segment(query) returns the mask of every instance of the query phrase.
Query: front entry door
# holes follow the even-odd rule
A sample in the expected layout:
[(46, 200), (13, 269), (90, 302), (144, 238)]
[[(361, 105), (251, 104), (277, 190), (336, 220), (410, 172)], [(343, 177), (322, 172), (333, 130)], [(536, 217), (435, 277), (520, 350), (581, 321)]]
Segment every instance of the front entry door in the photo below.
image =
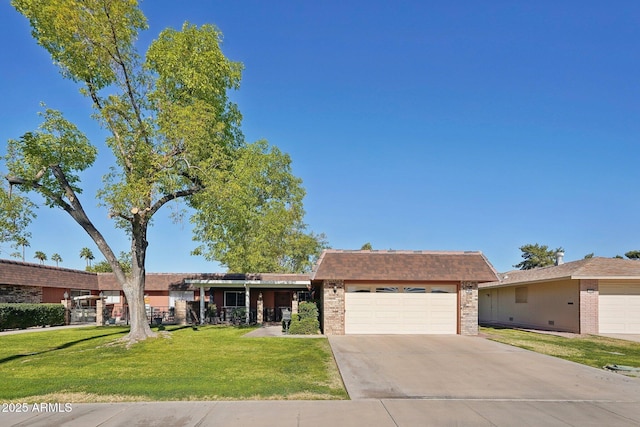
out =
[(275, 299), (276, 317), (276, 321), (280, 322), (282, 318), (282, 308), (286, 308), (290, 309), (292, 300), (291, 297), (291, 292), (275, 292)]

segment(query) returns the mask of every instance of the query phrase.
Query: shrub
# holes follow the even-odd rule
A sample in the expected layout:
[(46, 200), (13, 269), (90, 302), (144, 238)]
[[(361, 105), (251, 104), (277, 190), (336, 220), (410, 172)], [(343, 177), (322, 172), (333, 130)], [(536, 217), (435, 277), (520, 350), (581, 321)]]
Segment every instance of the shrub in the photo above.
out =
[(35, 326), (53, 326), (65, 324), (65, 308), (60, 304), (10, 304), (0, 304), (0, 330), (9, 329), (23, 329)]
[(289, 330), (289, 334), (304, 335), (308, 335), (317, 334), (319, 330), (318, 311), (316, 304), (312, 302), (303, 302), (299, 304), (298, 314), (293, 315), (292, 318)]

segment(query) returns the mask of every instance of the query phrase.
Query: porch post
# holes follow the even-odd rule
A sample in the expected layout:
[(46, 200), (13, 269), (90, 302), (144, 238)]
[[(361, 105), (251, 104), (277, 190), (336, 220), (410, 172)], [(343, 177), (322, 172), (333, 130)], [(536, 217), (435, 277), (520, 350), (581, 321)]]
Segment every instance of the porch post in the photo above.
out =
[(246, 282), (245, 285), (245, 305), (246, 311), (245, 318), (246, 324), (249, 324), (250, 316), (250, 287)]
[(204, 285), (200, 286), (200, 325), (204, 324), (205, 308), (205, 296)]
[(292, 315), (298, 313), (298, 293), (295, 291), (293, 291), (292, 300), (292, 304), (291, 311)]
[(261, 291), (258, 296), (257, 303), (257, 324), (262, 325), (264, 321), (263, 312), (263, 296)]

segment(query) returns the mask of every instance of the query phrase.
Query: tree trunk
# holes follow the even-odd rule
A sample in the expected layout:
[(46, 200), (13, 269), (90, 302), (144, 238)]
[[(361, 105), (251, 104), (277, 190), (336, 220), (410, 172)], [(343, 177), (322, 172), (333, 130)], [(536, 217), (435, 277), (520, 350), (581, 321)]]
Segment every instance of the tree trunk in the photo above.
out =
[(124, 338), (131, 344), (148, 338), (158, 336), (151, 329), (147, 318), (144, 300), (145, 286), (145, 277), (146, 271), (145, 267), (146, 251), (148, 244), (146, 237), (147, 231), (147, 223), (144, 217), (139, 214), (135, 214), (132, 223), (132, 240), (131, 244), (132, 264), (131, 276), (122, 284), (125, 295), (129, 304), (130, 316), (130, 333)]
[(131, 277), (127, 282), (122, 285), (127, 301), (129, 307), (130, 321), (130, 332), (124, 339), (130, 343), (141, 341), (149, 337), (155, 337), (156, 335), (151, 329), (147, 318), (144, 300), (144, 275), (136, 277)]

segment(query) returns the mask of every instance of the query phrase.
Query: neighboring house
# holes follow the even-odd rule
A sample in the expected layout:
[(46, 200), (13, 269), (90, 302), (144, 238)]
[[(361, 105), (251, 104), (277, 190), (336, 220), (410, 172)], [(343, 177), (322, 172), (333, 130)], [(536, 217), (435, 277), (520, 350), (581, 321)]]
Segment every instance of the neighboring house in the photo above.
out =
[(500, 280), (479, 285), (479, 323), (513, 326), (587, 334), (610, 333), (640, 333), (640, 261), (595, 257), (548, 267), (526, 270), (518, 270), (500, 274)]
[(496, 272), (481, 252), (390, 251), (346, 251), (326, 250), (321, 256), (311, 277), (313, 286), (322, 292), (322, 327), (325, 335), (358, 334), (449, 334), (476, 335), (478, 330), (477, 288), (479, 283), (497, 280)]
[[(195, 301), (194, 314), (199, 315), (197, 308), (216, 304), (218, 318), (228, 321), (230, 313), (237, 311), (248, 313), (252, 321), (280, 321), (283, 309), (295, 309), (299, 302), (312, 299), (320, 301), (321, 326), (325, 335), (360, 334), (452, 334), (475, 335), (478, 330), (478, 283), (497, 281), (497, 274), (481, 252), (387, 251), (346, 251), (328, 250), (323, 252), (312, 274), (265, 274), (148, 273), (146, 277), (145, 300), (150, 318), (170, 316), (177, 300)], [(125, 314), (125, 298), (113, 274), (87, 272), (0, 259), (0, 302), (60, 302), (65, 296), (103, 295), (112, 318), (120, 320)]]

